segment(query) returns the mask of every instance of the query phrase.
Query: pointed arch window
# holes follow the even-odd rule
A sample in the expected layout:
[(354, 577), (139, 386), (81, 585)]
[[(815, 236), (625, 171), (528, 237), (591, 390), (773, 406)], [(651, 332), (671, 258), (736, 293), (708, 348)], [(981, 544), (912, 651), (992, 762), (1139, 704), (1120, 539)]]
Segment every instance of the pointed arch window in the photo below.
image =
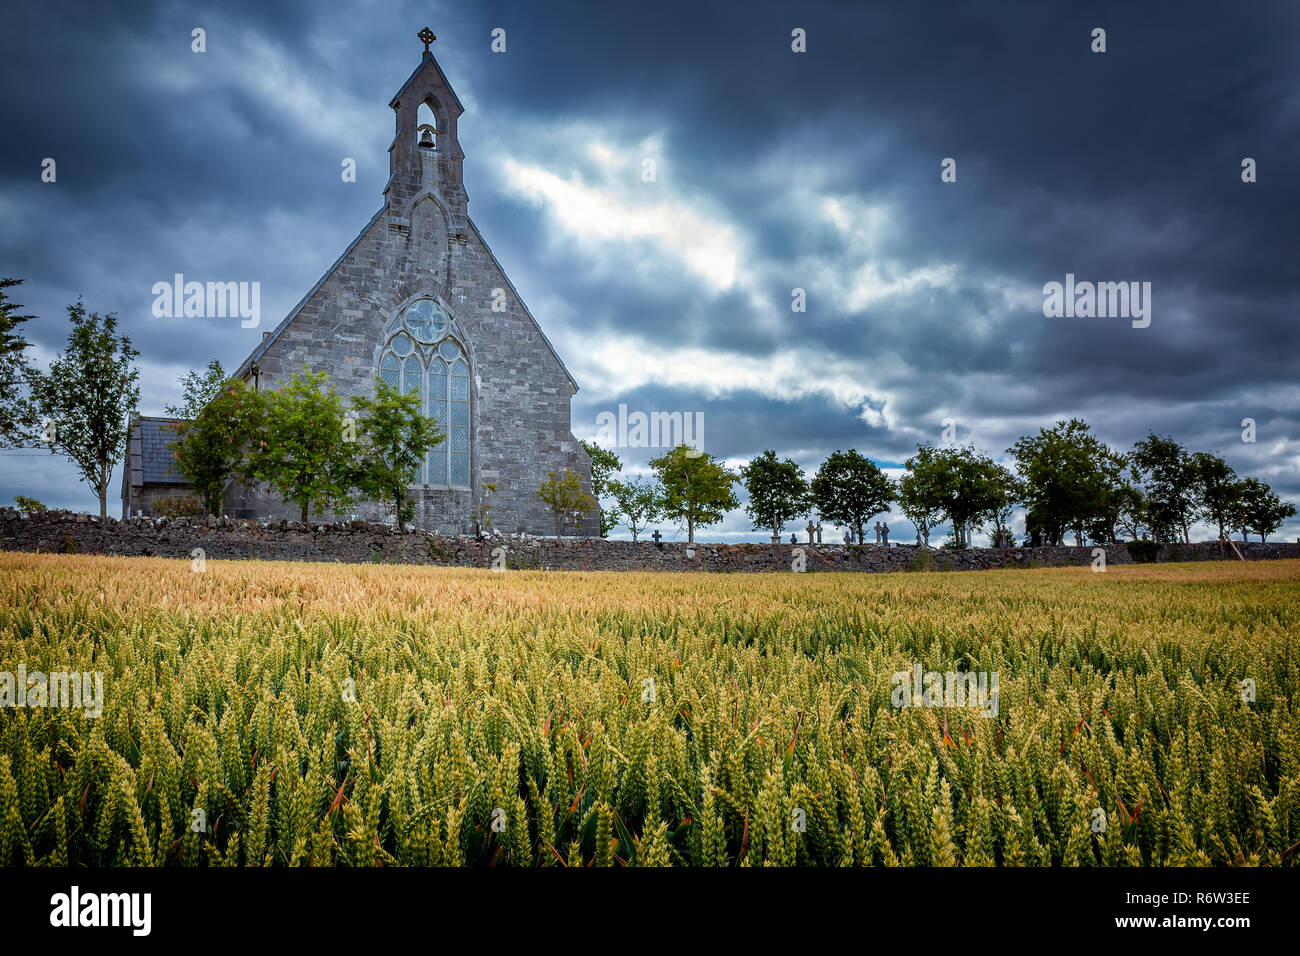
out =
[(468, 354), (462, 344), (450, 335), (450, 322), (442, 308), (433, 299), (423, 298), (410, 303), (389, 325), (389, 336), (381, 355), (378, 370), (379, 379), (407, 394), (418, 394), (424, 414), (435, 420), (445, 439), (430, 451), (416, 479), (419, 484), (467, 489), (470, 485), (472, 444)]

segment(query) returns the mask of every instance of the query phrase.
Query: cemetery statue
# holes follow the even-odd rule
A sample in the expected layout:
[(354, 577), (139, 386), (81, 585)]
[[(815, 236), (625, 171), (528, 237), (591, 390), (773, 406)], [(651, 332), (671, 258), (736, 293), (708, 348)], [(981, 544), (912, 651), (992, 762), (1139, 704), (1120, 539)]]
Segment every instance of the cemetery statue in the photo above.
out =
[(843, 535), (843, 541), (846, 546), (853, 544), (853, 535), (851, 529), (845, 528)]
[(881, 529), (882, 545), (888, 548), (888, 537), (889, 529), (887, 523), (883, 524)]
[(816, 543), (821, 546), (822, 543), (822, 525), (819, 520), (815, 527), (816, 535)]
[(798, 543), (796, 534), (792, 533), (790, 542), (793, 546)]

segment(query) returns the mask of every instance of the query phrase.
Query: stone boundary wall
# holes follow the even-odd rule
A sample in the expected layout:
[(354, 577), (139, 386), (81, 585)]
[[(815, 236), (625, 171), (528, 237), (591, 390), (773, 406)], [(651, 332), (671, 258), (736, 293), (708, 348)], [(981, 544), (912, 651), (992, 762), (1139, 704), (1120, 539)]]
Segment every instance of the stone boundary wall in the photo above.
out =
[[(490, 568), (494, 548), (505, 547), (504, 562), (509, 569), (750, 572), (790, 572), (800, 549), (808, 571), (839, 571), (978, 570), (1002, 567), (1092, 565), (1093, 547), (975, 548), (958, 551), (926, 551), (913, 545), (865, 546), (748, 543), (718, 544), (653, 543), (566, 538), (560, 545), (552, 539), (505, 536), (483, 538), (445, 537), (418, 531), (399, 532), (390, 526), (359, 521), (313, 526), (291, 521), (268, 522), (209, 518), (134, 518), (101, 522), (97, 516), (56, 511), (24, 519), (13, 508), (0, 508), (0, 549), (12, 551), (190, 558), (197, 547), (205, 558), (425, 564)], [(1160, 547), (1159, 561), (1238, 560), (1233, 548), (1213, 542)], [(1236, 544), (1247, 559), (1300, 558), (1300, 543)], [(1105, 548), (1108, 564), (1133, 563), (1126, 547), (1119, 545)]]

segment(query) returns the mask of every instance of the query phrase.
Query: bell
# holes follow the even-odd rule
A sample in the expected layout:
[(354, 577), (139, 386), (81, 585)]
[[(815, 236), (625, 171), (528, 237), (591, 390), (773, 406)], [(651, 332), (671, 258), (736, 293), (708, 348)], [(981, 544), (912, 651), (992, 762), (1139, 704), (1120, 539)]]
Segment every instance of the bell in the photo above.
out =
[(420, 139), (418, 144), (420, 148), (434, 149), (434, 143), (431, 132), (428, 128), (422, 130)]

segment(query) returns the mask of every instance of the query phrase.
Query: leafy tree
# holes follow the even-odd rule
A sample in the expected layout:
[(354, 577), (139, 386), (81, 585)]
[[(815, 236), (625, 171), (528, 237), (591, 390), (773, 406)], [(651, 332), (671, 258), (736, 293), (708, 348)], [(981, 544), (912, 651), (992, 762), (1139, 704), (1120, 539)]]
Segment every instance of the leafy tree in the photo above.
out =
[(32, 395), (41, 413), (51, 419), (53, 430), (51, 448), (70, 457), (99, 499), (101, 520), (107, 519), (107, 493), (113, 466), (125, 458), (129, 435), (129, 420), (139, 399), (139, 369), (131, 363), (139, 356), (127, 336), (117, 334), (117, 315), (88, 313), (80, 301), (67, 309), (73, 326), (65, 352), (54, 360), (47, 374), (31, 373)]
[(916, 454), (905, 463), (909, 471), (918, 476), (918, 485), (926, 489), (939, 513), (952, 523), (956, 547), (969, 547), (970, 532), (977, 530), (982, 519), (991, 514), (1002, 498), (997, 486), (998, 476), (995, 463), (971, 447), (939, 448), (924, 444), (919, 446)]
[(1024, 483), (1024, 501), (1037, 528), (1051, 545), (1059, 544), (1066, 530), (1074, 531), (1080, 543), (1085, 530), (1107, 520), (1110, 514), (1118, 515), (1118, 487), (1123, 458), (1097, 439), (1083, 420), (1057, 421), (1051, 429), (1041, 429), (1037, 435), (1023, 437), (1008, 451), (1016, 457), (1018, 471)]
[(811, 493), (817, 510), (824, 519), (853, 528), (858, 542), (863, 540), (865, 525), (875, 516), (887, 510), (897, 493), (893, 483), (872, 460), (851, 449), (847, 452), (835, 451), (820, 466), (811, 483)]
[(1092, 514), (1075, 523), (1073, 530), (1080, 536), (1085, 529), (1093, 542), (1106, 544), (1113, 543), (1116, 538), (1116, 530), (1122, 510), (1127, 499), (1127, 491), (1138, 478), (1128, 456), (1097, 441), (1093, 472), (1091, 476)]
[(551, 509), (555, 524), (556, 541), (560, 540), (565, 524), (571, 521), (575, 522), (597, 506), (597, 500), (582, 487), (580, 476), (566, 467), (562, 474), (552, 471), (539, 488), (537, 494)]
[(246, 480), (267, 483), (288, 502), (299, 505), (301, 522), (307, 523), (309, 508), (342, 510), (351, 501), (349, 496), (356, 473), (357, 444), (343, 440), (345, 417), (340, 397), (328, 384), (328, 375), (304, 369), (302, 373), (294, 373), (290, 383), (272, 391), (263, 392), (262, 433), (253, 443), (250, 457), (246, 465)]
[(811, 495), (808, 483), (797, 463), (792, 460), (778, 461), (773, 450), (766, 450), (740, 469), (740, 475), (750, 498), (745, 508), (755, 528), (771, 529), (774, 538), (779, 538), (787, 522), (794, 518), (807, 514), (811, 506)]
[(420, 467), (428, 452), (445, 438), (433, 420), (422, 413), (419, 394), (404, 392), (377, 378), (374, 398), (359, 396), (352, 399), (359, 466), (353, 484), (367, 498), (383, 501), (401, 529), (414, 519), (415, 505), (409, 496), (408, 486), (415, 482)]
[[(925, 547), (929, 547), (929, 534), (943, 518), (943, 508), (939, 488), (935, 481), (936, 475), (934, 469), (923, 468), (904, 474), (898, 483), (898, 500), (903, 514), (914, 524)], [(910, 459), (907, 465), (912, 466), (915, 459)]]
[(1116, 490), (1117, 504), (1117, 516), (1116, 525), (1119, 530), (1123, 531), (1129, 540), (1143, 540), (1144, 530), (1148, 524), (1148, 504), (1142, 491), (1136, 482), (1126, 481)]
[(1234, 471), (1222, 457), (1208, 452), (1197, 452), (1191, 456), (1191, 465), (1195, 480), (1195, 492), (1200, 515), (1217, 527), (1218, 540), (1222, 541), (1225, 537), (1225, 529), (1231, 527), (1234, 517), (1241, 512), (1240, 501), (1241, 483)]
[(686, 521), (689, 542), (693, 542), (695, 529), (720, 522), (727, 512), (739, 506), (732, 488), (738, 477), (713, 456), (699, 451), (685, 444), (681, 444), (648, 464), (656, 471), (664, 490), (664, 516), (669, 519)]
[(1152, 434), (1135, 444), (1131, 458), (1140, 474), (1148, 504), (1148, 516), (1156, 541), (1176, 540), (1179, 531), (1185, 543), (1189, 541), (1189, 527), (1196, 509), (1196, 478), (1192, 459), (1185, 448), (1172, 439)]
[(580, 444), (588, 454), (592, 462), (591, 477), (592, 492), (601, 504), (601, 516), (600, 537), (605, 538), (617, 525), (619, 516), (617, 508), (610, 509), (605, 506), (602, 499), (612, 492), (613, 476), (619, 473), (624, 465), (616, 453), (597, 444), (586, 440), (580, 440)]
[(618, 513), (622, 516), (631, 533), (633, 542), (638, 541), (638, 535), (656, 521), (663, 517), (664, 507), (664, 495), (662, 487), (658, 482), (645, 476), (636, 476), (625, 482), (615, 480), (609, 483), (609, 491), (616, 501)]
[(1007, 525), (1013, 512), (1024, 498), (1024, 484), (1013, 472), (999, 464), (989, 462), (987, 468), (987, 488), (985, 498), (987, 508), (984, 516), (994, 524), (993, 542), (995, 547), (1010, 546), (1011, 534)]
[(167, 415), (186, 420), (194, 420), (207, 404), (221, 392), (227, 381), (227, 376), (219, 360), (213, 359), (203, 373), (192, 369), (180, 379), (182, 394), (182, 405), (168, 405), (165, 410)]
[(263, 397), (236, 378), (223, 383), (215, 394), (208, 395), (205, 404), (193, 408), (189, 419), (176, 422), (171, 428), (179, 437), (171, 444), (177, 469), (196, 490), (206, 514), (221, 515), (224, 490), (246, 460), (253, 439), (263, 428)]
[(26, 444), (32, 440), (31, 428), (35, 418), (34, 411), (25, 390), (33, 374), (26, 361), (25, 351), (29, 344), (20, 334), (19, 325), (35, 317), (19, 313), (23, 306), (8, 299), (5, 290), (20, 285), (23, 279), (0, 278), (0, 447), (12, 447)]
[(1296, 507), (1293, 503), (1282, 501), (1265, 482), (1253, 477), (1248, 477), (1239, 483), (1237, 491), (1237, 526), (1243, 531), (1243, 542), (1247, 530), (1260, 535), (1261, 543), (1266, 542), (1266, 536), (1278, 530), (1286, 520), (1297, 515)]

